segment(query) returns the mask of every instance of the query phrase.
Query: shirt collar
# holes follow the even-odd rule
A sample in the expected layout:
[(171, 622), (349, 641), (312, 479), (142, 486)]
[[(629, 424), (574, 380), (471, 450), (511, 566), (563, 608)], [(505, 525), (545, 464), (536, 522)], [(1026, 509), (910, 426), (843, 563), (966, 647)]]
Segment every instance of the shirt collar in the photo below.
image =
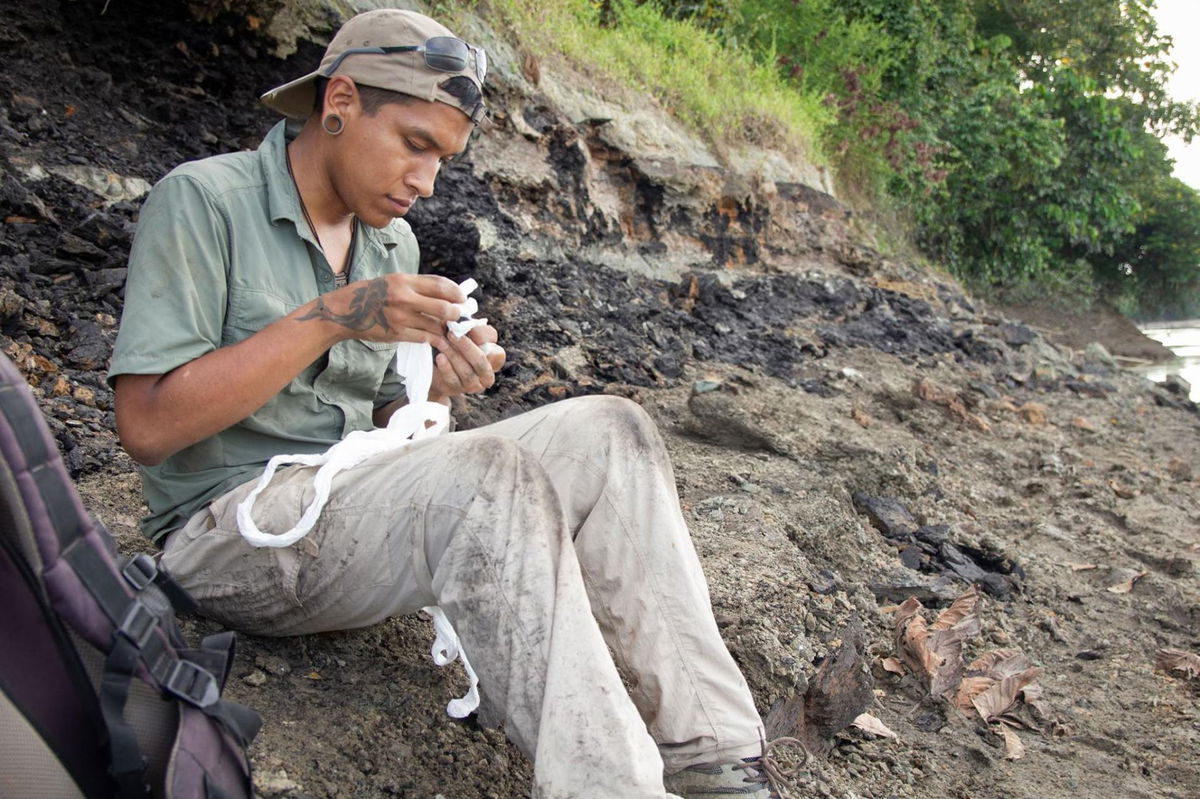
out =
[[(258, 149), (265, 177), (269, 209), (273, 225), (285, 220), (292, 222), (298, 232), (307, 230), (307, 224), (300, 224), (303, 217), (298, 192), (287, 167), (286, 145), (298, 132), (302, 124), (289, 120), (281, 120), (268, 133)], [(389, 251), (405, 238), (402, 231), (405, 227), (402, 221), (394, 221), (381, 230), (364, 224), (357, 226), (361, 235), (365, 235), (369, 241)]]

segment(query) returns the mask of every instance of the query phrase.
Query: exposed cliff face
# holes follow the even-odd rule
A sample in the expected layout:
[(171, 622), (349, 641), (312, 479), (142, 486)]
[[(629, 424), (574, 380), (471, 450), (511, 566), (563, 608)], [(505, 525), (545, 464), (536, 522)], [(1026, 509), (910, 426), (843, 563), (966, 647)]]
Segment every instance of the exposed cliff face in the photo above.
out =
[[(813, 719), (838, 717), (837, 673), (859, 688), (874, 680), (874, 712), (901, 736), (891, 743), (821, 728), (829, 755), (802, 774), (806, 791), (819, 796), (1183, 796), (1197, 793), (1196, 692), (1152, 666), (1158, 647), (1193, 648), (1200, 606), (1200, 502), (1196, 489), (1200, 437), (1193, 405), (1117, 369), (1102, 351), (1060, 349), (1029, 328), (986, 311), (945, 278), (879, 256), (855, 241), (848, 210), (831, 195), (821, 171), (776, 154), (717, 153), (642, 99), (599, 89), (558, 63), (532, 62), (478, 20), (464, 35), (484, 42), (494, 57), (493, 120), (464, 161), (443, 171), (435, 196), (410, 212), (428, 270), (481, 281), (482, 312), (498, 326), (511, 360), (495, 390), (457, 409), (461, 422), (474, 425), (532, 405), (584, 393), (609, 392), (635, 397), (659, 420), (672, 454), (684, 509), (710, 580), (719, 625), (764, 711), (807, 692)], [(136, 1), (20, 5), (0, 22), (0, 48), (11, 64), (0, 79), (0, 344), (30, 378), (89, 503), (130, 549), (144, 546), (132, 528), (142, 511), (132, 467), (116, 445), (103, 369), (116, 325), (138, 194), (178, 161), (254, 145), (274, 119), (254, 104), (254, 94), (312, 68), (334, 3), (192, 3), (240, 12), (197, 24), (180, 4)], [(462, 676), (429, 665), (427, 624), (404, 618), (366, 631), (288, 640), (246, 639), (231, 692), (268, 716), (255, 759), (267, 795), (518, 797), (527, 793), (529, 767), (498, 731), (448, 720), (441, 710)], [(895, 653), (890, 605), (914, 595), (942, 607), (969, 581), (986, 591), (981, 635), (966, 644), (969, 656), (996, 647), (1021, 647), (1040, 667), (1050, 715), (1020, 734), (1029, 754), (1008, 762), (998, 733), (925, 696), (922, 680), (886, 671), (880, 659)], [(862, 644), (846, 648), (851, 620), (862, 626)]]

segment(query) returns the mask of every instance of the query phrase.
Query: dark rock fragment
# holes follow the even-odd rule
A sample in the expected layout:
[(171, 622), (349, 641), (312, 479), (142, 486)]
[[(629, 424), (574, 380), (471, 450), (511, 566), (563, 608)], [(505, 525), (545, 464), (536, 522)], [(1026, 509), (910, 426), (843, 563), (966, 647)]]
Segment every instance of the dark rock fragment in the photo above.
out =
[(59, 255), (70, 258), (77, 258), (92, 261), (103, 261), (107, 254), (101, 249), (87, 240), (68, 232), (63, 232), (59, 241), (57, 251)]
[(976, 561), (949, 541), (942, 545), (939, 553), (944, 564), (958, 576), (967, 581), (978, 585), (991, 595), (1001, 598), (1008, 597), (1012, 586), (1003, 575), (983, 570)]
[(869, 588), (877, 599), (898, 603), (914, 596), (925, 605), (932, 605), (950, 602), (962, 592), (962, 583), (946, 575), (936, 576), (921, 573), (902, 567), (897, 568), (882, 575), (869, 583)]
[(923, 563), (923, 551), (921, 547), (914, 545), (909, 545), (901, 550), (899, 554), (900, 560), (905, 567), (916, 570), (920, 570)]
[(1005, 323), (1000, 326), (1000, 332), (1006, 344), (1013, 347), (1020, 347), (1031, 343), (1038, 336), (1028, 326), (1018, 323)]
[(937, 524), (935, 525), (928, 525), (918, 528), (913, 534), (917, 540), (938, 548), (949, 540), (950, 526), (945, 524)]
[(941, 545), (939, 554), (943, 563), (956, 574), (968, 582), (975, 583), (982, 579), (985, 573), (973, 560), (961, 552), (954, 544), (947, 541)]
[(917, 530), (918, 524), (908, 510), (897, 500), (891, 498), (875, 497), (857, 491), (852, 497), (855, 507), (861, 512), (867, 515), (874, 527), (884, 535), (891, 538), (904, 539)]
[(837, 575), (833, 571), (826, 569), (821, 569), (808, 581), (808, 585), (813, 592), (821, 595), (827, 595), (834, 592), (838, 588), (840, 581)]
[(1166, 390), (1178, 396), (1186, 399), (1190, 397), (1191, 391), (1191, 386), (1189, 382), (1178, 375), (1169, 375), (1161, 384)]
[(84, 275), (91, 297), (97, 298), (120, 289), (124, 286), (127, 275), (127, 268), (121, 267), (119, 268), (88, 270)]
[(866, 711), (873, 699), (874, 680), (867, 665), (861, 624), (856, 619), (838, 633), (842, 643), (822, 663), (803, 696), (794, 696), (776, 703), (764, 721), (768, 737), (794, 736), (802, 741), (807, 751), (820, 757), (826, 757), (832, 749), (835, 736), (850, 725), (860, 714)]

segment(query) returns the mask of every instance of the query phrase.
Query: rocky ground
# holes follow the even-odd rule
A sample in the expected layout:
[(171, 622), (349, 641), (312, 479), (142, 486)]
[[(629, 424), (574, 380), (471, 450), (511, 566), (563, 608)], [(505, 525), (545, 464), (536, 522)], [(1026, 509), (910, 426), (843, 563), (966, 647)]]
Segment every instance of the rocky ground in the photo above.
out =
[[(479, 424), (547, 401), (587, 393), (619, 393), (641, 402), (659, 421), (672, 453), (683, 506), (709, 579), (719, 624), (774, 732), (799, 733), (818, 754), (796, 769), (803, 797), (1190, 797), (1200, 793), (1200, 695), (1186, 668), (1158, 667), (1160, 649), (1200, 653), (1200, 493), (1200, 416), (1181, 395), (1120, 370), (1106, 351), (1077, 338), (1062, 344), (967, 297), (948, 278), (882, 257), (855, 241), (847, 209), (772, 162), (749, 176), (727, 168), (682, 133), (665, 149), (662, 119), (614, 115), (620, 97), (591, 101), (605, 113), (577, 113), (579, 77), (489, 40), (497, 59), (493, 124), (466, 161), (443, 174), (436, 197), (411, 213), (428, 270), (481, 281), (484, 314), (499, 327), (512, 361), (495, 390), (457, 410), (462, 424)], [(0, 75), (0, 343), (29, 379), (90, 508), (113, 528), (125, 550), (147, 548), (134, 529), (142, 510), (136, 473), (116, 443), (104, 369), (119, 316), (124, 263), (144, 188), (181, 160), (253, 145), (272, 120), (253, 105), (254, 94), (312, 67), (321, 49), (309, 43), (285, 61), (245, 14), (196, 23), (179, 2), (77, 0), (20, 5), (0, 17), (0, 45), (11, 67)], [(447, 718), (443, 704), (465, 687), (461, 670), (431, 665), (429, 622), (405, 617), (364, 631), (277, 640), (244, 637), (229, 694), (262, 710), (267, 723), (253, 751), (260, 791), (267, 796), (517, 797), (527, 794), (530, 767), (499, 730)], [(955, 661), (955, 646), (967, 663), (989, 652), (1019, 650), (1037, 670), (1009, 674), (1012, 704), (984, 717), (958, 690), (987, 677), (925, 667), (930, 649)], [(914, 625), (910, 596), (935, 612), (975, 584), (982, 598), (960, 623), (925, 638)], [(896, 735), (880, 738), (847, 725), (865, 710)]]

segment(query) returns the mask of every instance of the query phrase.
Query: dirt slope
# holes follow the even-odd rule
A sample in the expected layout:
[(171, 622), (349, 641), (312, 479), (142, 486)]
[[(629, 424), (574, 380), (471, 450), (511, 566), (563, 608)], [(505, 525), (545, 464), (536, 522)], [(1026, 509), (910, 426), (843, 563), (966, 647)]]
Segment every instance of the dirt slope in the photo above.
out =
[[(838, 201), (781, 174), (730, 172), (691, 151), (670, 156), (632, 148), (620, 125), (570, 113), (552, 99), (570, 74), (544, 63), (539, 86), (501, 66), (494, 91), (495, 124), (466, 163), (444, 173), (435, 198), (412, 212), (427, 269), (483, 283), (483, 311), (501, 330), (513, 362), (494, 392), (458, 410), (463, 423), (476, 424), (553, 399), (601, 391), (632, 396), (658, 418), (672, 452), (684, 508), (709, 578), (721, 630), (773, 724), (791, 696), (809, 696), (809, 732), (820, 708), (847, 709), (833, 672), (868, 693), (856, 700), (899, 736), (881, 740), (851, 729), (813, 739), (830, 750), (798, 770), (805, 795), (847, 797), (1189, 797), (1200, 794), (1200, 705), (1194, 681), (1154, 668), (1161, 647), (1199, 653), (1200, 419), (1191, 403), (1119, 370), (1100, 353), (1057, 347), (1024, 326), (988, 312), (943, 279), (885, 259), (854, 242)], [(133, 466), (116, 445), (103, 369), (114, 332), (140, 180), (152, 182), (178, 161), (253, 144), (273, 120), (253, 104), (254, 93), (308, 69), (318, 56), (311, 45), (281, 63), (238, 16), (198, 25), (175, 2), (115, 1), (18, 5), (0, 20), (0, 46), (12, 66), (0, 78), (0, 344), (30, 378), (91, 509), (111, 526), (127, 551), (146, 547), (134, 529), (142, 510)], [(461, 671), (431, 665), (429, 622), (407, 617), (364, 631), (282, 640), (245, 638), (229, 694), (262, 710), (267, 723), (253, 753), (264, 796), (518, 797), (527, 794), (530, 767), (497, 730), (447, 718), (443, 705), (466, 685)], [(929, 697), (927, 680), (892, 672), (894, 608), (910, 596), (942, 609), (973, 582), (983, 587), (978, 634), (966, 636), (964, 660), (997, 648), (1021, 649), (1040, 670), (1041, 712), (1018, 708), (1024, 757), (1008, 760), (1000, 726)]]

